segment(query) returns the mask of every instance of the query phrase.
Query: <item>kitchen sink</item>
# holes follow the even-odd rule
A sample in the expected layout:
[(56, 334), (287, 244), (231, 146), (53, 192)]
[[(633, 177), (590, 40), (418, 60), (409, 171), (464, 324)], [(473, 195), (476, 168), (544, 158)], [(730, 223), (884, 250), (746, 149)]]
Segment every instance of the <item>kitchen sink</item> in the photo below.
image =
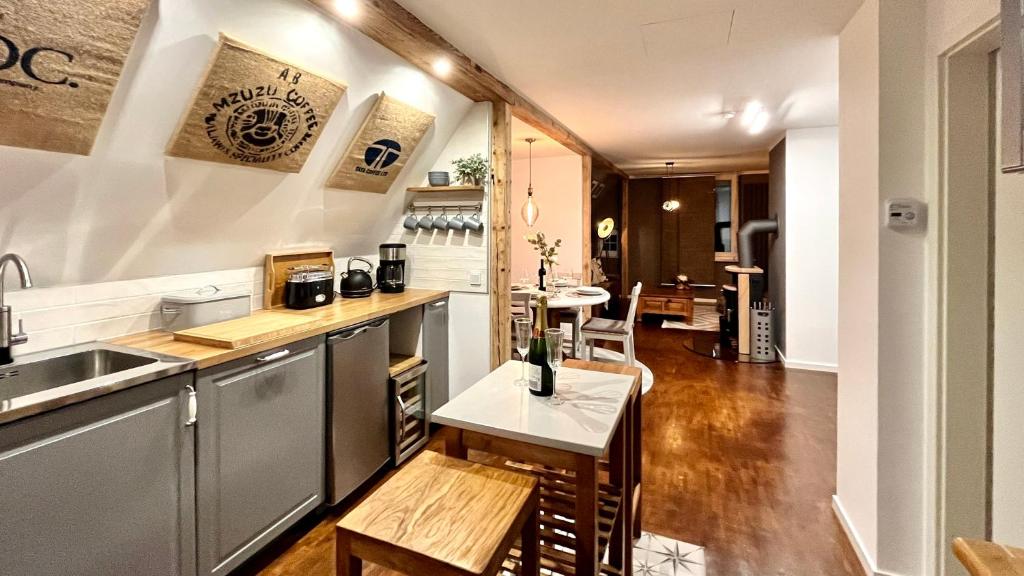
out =
[(158, 362), (158, 359), (105, 349), (94, 349), (37, 361), (11, 368), (0, 367), (0, 398), (11, 398), (30, 394), (128, 370), (141, 366)]
[(190, 360), (98, 342), (94, 342), (18, 357), (14, 363), (0, 366), (0, 424), (19, 418), (158, 379), (194, 368), (194, 363)]

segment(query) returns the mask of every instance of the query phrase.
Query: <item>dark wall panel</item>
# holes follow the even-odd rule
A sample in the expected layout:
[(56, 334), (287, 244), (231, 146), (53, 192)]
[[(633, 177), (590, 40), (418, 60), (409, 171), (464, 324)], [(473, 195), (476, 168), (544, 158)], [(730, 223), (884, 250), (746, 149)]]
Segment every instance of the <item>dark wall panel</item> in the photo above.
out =
[[(666, 178), (637, 179), (630, 182), (630, 261), (630, 277), (650, 286), (672, 281), (677, 274), (686, 274), (695, 283), (715, 283), (714, 239), (715, 211), (714, 177)], [(662, 203), (669, 200), (678, 200), (681, 208), (673, 213), (662, 210)]]
[(775, 305), (775, 333), (776, 343), (780, 351), (785, 355), (785, 314), (786, 262), (785, 258), (786, 226), (785, 214), (786, 198), (786, 140), (784, 139), (770, 151), (769, 206), (769, 216), (778, 218), (779, 234), (771, 236), (769, 242), (768, 297)]
[[(663, 235), (667, 239), (662, 249), (667, 253), (673, 250), (676, 255), (675, 266), (663, 264), (662, 275), (667, 282), (679, 274), (685, 274), (695, 283), (713, 283), (715, 279), (714, 243), (715, 231), (715, 177), (700, 177), (698, 178), (680, 178), (664, 180), (667, 189), (672, 189), (672, 197), (680, 201), (682, 207), (676, 212), (664, 212), (663, 222), (666, 230), (674, 230), (675, 234), (674, 240)], [(674, 244), (672, 250), (668, 249), (670, 243)]]
[[(770, 201), (768, 174), (752, 174), (750, 175), (741, 175), (739, 179), (740, 195), (740, 222), (745, 223), (751, 220), (768, 218), (770, 214), (769, 202)], [(753, 248), (754, 265), (762, 268), (769, 274), (768, 244), (769, 240), (768, 235), (763, 235), (754, 236), (752, 244)]]

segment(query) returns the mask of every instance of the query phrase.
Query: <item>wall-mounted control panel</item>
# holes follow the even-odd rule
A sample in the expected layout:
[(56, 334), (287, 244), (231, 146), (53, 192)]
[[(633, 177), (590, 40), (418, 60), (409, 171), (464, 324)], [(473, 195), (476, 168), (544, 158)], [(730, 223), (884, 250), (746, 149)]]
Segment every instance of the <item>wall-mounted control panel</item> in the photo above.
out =
[(910, 198), (895, 198), (886, 200), (885, 207), (885, 225), (891, 229), (905, 231), (922, 231), (926, 229), (927, 221), (927, 204), (919, 200)]

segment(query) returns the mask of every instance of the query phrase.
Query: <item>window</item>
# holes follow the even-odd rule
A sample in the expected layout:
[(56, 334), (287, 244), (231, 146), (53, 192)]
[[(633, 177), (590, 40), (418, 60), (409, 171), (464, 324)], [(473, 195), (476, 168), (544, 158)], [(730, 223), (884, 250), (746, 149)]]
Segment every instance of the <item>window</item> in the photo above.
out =
[(728, 180), (720, 180), (715, 183), (716, 205), (715, 232), (714, 245), (716, 253), (728, 253), (732, 251), (732, 182)]

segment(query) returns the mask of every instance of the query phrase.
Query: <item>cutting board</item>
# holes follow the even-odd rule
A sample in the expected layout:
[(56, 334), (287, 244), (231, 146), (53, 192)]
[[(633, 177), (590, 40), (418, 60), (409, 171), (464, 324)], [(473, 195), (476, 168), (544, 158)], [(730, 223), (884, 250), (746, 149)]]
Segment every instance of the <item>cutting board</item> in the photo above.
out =
[(188, 342), (229, 349), (235, 349), (297, 333), (313, 327), (319, 320), (300, 315), (268, 311), (250, 316), (175, 332), (173, 336), (175, 340)]

